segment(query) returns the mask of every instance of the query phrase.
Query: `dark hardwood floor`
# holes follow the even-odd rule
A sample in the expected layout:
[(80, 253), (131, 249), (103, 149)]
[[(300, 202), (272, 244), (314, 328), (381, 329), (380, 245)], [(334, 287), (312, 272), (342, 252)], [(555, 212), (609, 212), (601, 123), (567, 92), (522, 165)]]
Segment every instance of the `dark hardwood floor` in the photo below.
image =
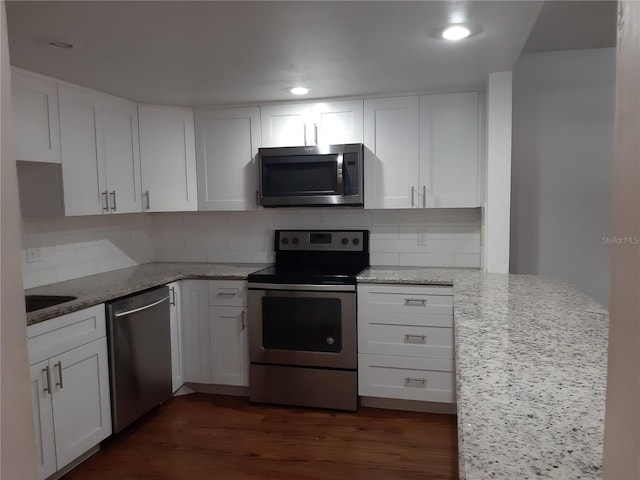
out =
[(351, 413), (250, 404), (246, 398), (199, 394), (174, 398), (121, 433), (103, 442), (101, 451), (64, 476), (64, 480), (96, 479), (101, 480), (147, 479), (292, 480), (310, 480), (357, 479), (368, 480), (457, 479), (457, 445), (455, 416), (362, 408), (356, 413)]

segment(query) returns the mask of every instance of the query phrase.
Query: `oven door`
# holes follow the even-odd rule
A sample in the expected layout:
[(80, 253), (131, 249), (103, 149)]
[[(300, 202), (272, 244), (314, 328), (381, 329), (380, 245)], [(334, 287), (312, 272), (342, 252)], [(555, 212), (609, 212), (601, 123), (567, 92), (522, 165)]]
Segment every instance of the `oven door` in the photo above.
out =
[(255, 290), (250, 289), (248, 293), (250, 353), (250, 362), (255, 363), (351, 369), (357, 369), (356, 306), (356, 292), (280, 290), (273, 289)]

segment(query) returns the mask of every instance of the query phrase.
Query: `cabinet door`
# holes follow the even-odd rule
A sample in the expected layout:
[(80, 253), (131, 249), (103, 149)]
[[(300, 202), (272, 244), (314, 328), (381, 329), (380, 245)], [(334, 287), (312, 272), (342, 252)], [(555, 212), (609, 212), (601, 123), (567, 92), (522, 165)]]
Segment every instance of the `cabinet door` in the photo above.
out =
[(180, 283), (181, 297), (181, 307), (183, 334), (184, 382), (211, 383), (211, 356), (209, 310), (208, 296), (209, 292), (209, 282), (205, 280), (185, 280)]
[(55, 421), (56, 452), (58, 469), (61, 469), (111, 434), (112, 430), (111, 417), (106, 337), (68, 351), (50, 359), (53, 396), (53, 409)]
[(60, 132), (58, 112), (58, 92), (56, 83), (12, 69), (13, 123), (15, 153), (17, 160), (57, 163), (61, 163), (60, 140)]
[(255, 156), (261, 143), (260, 134), (260, 111), (258, 107), (215, 110), (199, 110), (195, 112), (196, 134), (196, 151), (198, 186), (199, 210), (250, 210), (257, 207), (257, 171)]
[(248, 344), (246, 310), (242, 307), (223, 307), (215, 306), (210, 308), (211, 329), (212, 383), (225, 385), (248, 386)]
[(420, 96), (420, 207), (480, 207), (479, 190), (480, 162), (479, 127), (479, 101), (477, 92), (452, 94)]
[(308, 103), (302, 104), (292, 104), (265, 106), (261, 108), (262, 138), (262, 147), (273, 147), (302, 146), (307, 145), (307, 137), (312, 133), (307, 131), (308, 129), (307, 125), (310, 113), (310, 107)]
[(365, 100), (364, 104), (365, 182), (365, 208), (377, 209), (392, 208), (410, 208), (418, 206), (416, 196), (418, 187), (419, 161), (419, 97), (399, 97), (384, 99)]
[(350, 101), (324, 102), (314, 103), (311, 108), (313, 123), (313, 127), (314, 143), (320, 145), (340, 144), (351, 143), (363, 143), (363, 100)]
[(163, 212), (172, 211), (192, 211), (197, 210), (196, 172), (193, 110), (184, 108), (153, 106), (138, 106), (142, 182), (143, 206), (145, 211)]
[(50, 476), (57, 470), (56, 465), (56, 455), (55, 440), (51, 383), (52, 375), (50, 368), (49, 361), (46, 360), (30, 366), (31, 378), (32, 396), (38, 473), (38, 479), (41, 480)]
[(183, 338), (181, 314), (181, 294), (179, 282), (174, 282), (167, 285), (170, 290), (170, 322), (171, 342), (172, 376), (172, 388), (173, 392), (177, 391), (184, 383), (183, 354)]
[(103, 129), (109, 209), (110, 213), (129, 213), (142, 211), (139, 147), (137, 108), (136, 104), (110, 97), (104, 100), (101, 107)]
[(106, 188), (104, 165), (104, 156), (103, 136), (97, 133), (102, 131), (101, 119), (96, 95), (89, 92), (65, 86), (59, 86), (59, 103), (63, 181), (65, 208), (65, 216), (86, 215), (94, 215), (108, 211), (105, 194)]

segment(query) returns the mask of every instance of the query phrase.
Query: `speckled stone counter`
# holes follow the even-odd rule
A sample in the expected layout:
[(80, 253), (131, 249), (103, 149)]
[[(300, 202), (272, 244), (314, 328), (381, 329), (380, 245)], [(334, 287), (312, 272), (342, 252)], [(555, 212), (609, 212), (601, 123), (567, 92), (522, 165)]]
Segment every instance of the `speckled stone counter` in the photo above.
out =
[(608, 311), (567, 283), (536, 276), (487, 274), (471, 270), (373, 267), (359, 276), (360, 283), (450, 284), (454, 287), (454, 317), (460, 477), (467, 480), (492, 479), (516, 480), (537, 479), (601, 479), (605, 401), (608, 327)]
[(44, 309), (32, 312), (27, 314), (27, 324), (30, 325), (117, 298), (150, 288), (186, 278), (197, 279), (246, 279), (249, 274), (269, 266), (265, 264), (225, 264), (203, 263), (150, 263), (138, 266), (104, 273), (29, 289), (25, 291), (25, 295), (47, 295), (76, 296), (75, 300)]

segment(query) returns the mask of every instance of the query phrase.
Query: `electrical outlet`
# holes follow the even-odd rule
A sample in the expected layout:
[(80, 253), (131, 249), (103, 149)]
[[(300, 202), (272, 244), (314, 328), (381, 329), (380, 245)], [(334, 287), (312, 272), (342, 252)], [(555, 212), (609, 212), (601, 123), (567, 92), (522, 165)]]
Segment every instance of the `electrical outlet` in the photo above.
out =
[(428, 242), (427, 241), (427, 231), (423, 230), (419, 230), (418, 233), (418, 245), (425, 246), (427, 246)]
[(27, 248), (27, 263), (33, 263), (42, 261), (42, 254), (41, 249), (42, 248), (38, 247)]

